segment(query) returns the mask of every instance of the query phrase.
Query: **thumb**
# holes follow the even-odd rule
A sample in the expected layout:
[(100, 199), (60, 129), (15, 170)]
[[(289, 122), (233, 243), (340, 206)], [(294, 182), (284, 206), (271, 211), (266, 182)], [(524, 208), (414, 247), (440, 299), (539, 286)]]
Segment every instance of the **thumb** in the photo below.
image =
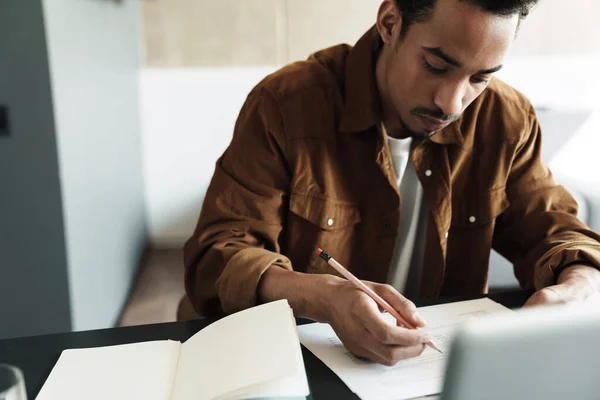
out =
[(388, 303), (409, 323), (417, 327), (422, 327), (426, 325), (426, 323), (418, 313), (415, 304), (403, 296), (395, 289), (391, 285), (378, 284), (374, 284), (371, 288)]

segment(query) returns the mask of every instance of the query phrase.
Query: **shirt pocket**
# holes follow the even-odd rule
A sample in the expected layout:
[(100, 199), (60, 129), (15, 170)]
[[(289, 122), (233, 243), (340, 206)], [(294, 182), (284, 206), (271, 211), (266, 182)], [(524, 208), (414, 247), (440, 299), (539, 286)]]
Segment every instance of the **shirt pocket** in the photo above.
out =
[(296, 259), (303, 265), (295, 266), (296, 269), (305, 270), (310, 273), (336, 273), (331, 267), (316, 255), (316, 249), (321, 248), (345, 266), (351, 270), (350, 263), (354, 258), (352, 252), (358, 236), (358, 226), (361, 221), (360, 207), (358, 203), (311, 196), (297, 193), (290, 196), (290, 215), (288, 220), (291, 230), (288, 234), (290, 250), (294, 253), (300, 253)]
[(485, 290), (487, 282), (489, 260), (497, 218), (510, 206), (504, 187), (473, 195), (453, 197), (453, 212), (451, 225), (447, 241), (446, 268), (445, 272), (444, 285), (449, 288), (455, 293)]
[(453, 210), (451, 224), (452, 227), (463, 228), (480, 228), (494, 223), (497, 217), (501, 215), (510, 205), (504, 186), (500, 188), (493, 189), (484, 193), (465, 197), (455, 197), (452, 208)]

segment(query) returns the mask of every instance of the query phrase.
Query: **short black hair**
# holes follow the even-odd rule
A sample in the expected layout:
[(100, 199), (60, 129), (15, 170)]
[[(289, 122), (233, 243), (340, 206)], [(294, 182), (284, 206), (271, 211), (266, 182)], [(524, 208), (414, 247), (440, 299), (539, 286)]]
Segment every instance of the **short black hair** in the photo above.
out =
[[(531, 9), (539, 0), (458, 0), (478, 7), (483, 10), (497, 15), (509, 17), (518, 14), (521, 20), (525, 18), (529, 13)], [(401, 37), (405, 34), (410, 26), (415, 23), (426, 22), (430, 17), (437, 3), (437, 0), (395, 0), (402, 16), (402, 22)]]

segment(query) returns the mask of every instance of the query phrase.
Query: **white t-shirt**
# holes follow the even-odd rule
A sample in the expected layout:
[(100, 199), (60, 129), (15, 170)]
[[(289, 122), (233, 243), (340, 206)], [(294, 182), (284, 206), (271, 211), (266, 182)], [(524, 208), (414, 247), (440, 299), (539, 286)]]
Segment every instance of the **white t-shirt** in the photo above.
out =
[[(415, 171), (411, 158), (411, 150), (412, 138), (396, 139), (387, 137), (397, 182), (402, 199), (400, 220), (396, 242), (388, 276), (388, 282), (400, 292), (406, 294), (408, 285), (412, 285), (410, 292), (414, 294), (419, 292), (421, 272), (420, 258), (418, 253), (422, 248), (416, 241), (424, 239), (418, 235), (424, 227), (419, 227), (419, 223), (424, 224), (420, 214), (422, 210), (422, 203), (423, 195), (422, 188)], [(420, 270), (411, 271), (411, 268)]]
[(394, 169), (397, 180), (398, 187), (400, 187), (401, 182), (403, 177), (406, 170), (407, 164), (410, 157), (410, 149), (412, 141), (412, 138), (400, 139), (393, 138), (388, 136), (388, 143), (392, 159)]

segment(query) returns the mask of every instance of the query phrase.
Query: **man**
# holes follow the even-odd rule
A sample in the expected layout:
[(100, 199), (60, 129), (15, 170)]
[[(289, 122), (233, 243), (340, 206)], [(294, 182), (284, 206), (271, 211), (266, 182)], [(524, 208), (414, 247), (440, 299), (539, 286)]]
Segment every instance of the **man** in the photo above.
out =
[(367, 283), (412, 323), (424, 326), (409, 299), (486, 293), (489, 255), (492, 247), (510, 260), (522, 287), (539, 290), (527, 303), (533, 305), (583, 300), (600, 290), (600, 238), (576, 218), (577, 206), (572, 197), (556, 183), (540, 158), (541, 136), (534, 110), (525, 97), (491, 76), (500, 68), (522, 21), (536, 0), (384, 0), (379, 8), (376, 25), (352, 48), (343, 44), (314, 54), (307, 61), (294, 63), (267, 77), (250, 94), (239, 115), (232, 142), (218, 162), (194, 235), (185, 245), (186, 288), (195, 310), (204, 315), (233, 312), (264, 302), (287, 298), (296, 314), (331, 324), (346, 347), (356, 355), (389, 365), (421, 353), (428, 338), (418, 331), (386, 326), (376, 304), (317, 257), (314, 250), (321, 247)]

